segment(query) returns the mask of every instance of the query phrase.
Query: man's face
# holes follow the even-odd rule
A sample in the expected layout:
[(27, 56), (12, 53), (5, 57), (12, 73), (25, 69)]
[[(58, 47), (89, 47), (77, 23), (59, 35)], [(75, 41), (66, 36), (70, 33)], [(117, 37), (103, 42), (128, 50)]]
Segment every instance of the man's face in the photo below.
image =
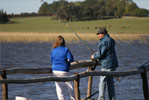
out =
[(98, 33), (98, 36), (100, 39), (104, 37), (104, 34), (100, 33), (99, 35)]

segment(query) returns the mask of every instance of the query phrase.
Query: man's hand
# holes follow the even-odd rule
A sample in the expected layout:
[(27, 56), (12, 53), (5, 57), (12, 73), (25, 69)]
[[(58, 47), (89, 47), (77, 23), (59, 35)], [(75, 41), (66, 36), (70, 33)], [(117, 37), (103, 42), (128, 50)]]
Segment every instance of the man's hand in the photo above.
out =
[(97, 54), (99, 52), (95, 52), (93, 55)]
[(94, 58), (93, 54), (92, 56), (91, 54), (91, 60), (95, 59)]

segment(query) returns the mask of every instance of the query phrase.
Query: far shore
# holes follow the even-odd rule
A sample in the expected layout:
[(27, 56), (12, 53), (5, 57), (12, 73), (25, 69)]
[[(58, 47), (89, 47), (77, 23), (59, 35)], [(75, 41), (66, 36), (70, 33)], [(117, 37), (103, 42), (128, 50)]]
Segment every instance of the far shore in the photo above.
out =
[[(79, 42), (79, 39), (72, 33), (26, 33), (20, 32), (22, 33), (18, 32), (0, 32), (0, 41), (3, 42), (51, 42), (55, 40), (58, 35), (62, 35), (68, 43), (69, 42), (74, 41)], [(149, 41), (149, 34), (126, 34), (122, 33), (124, 34), (110, 34), (115, 40), (120, 41), (129, 42), (137, 40), (144, 43), (148, 43), (146, 42)], [(79, 34), (78, 34), (83, 40), (91, 42), (94, 41), (98, 41), (99, 39), (96, 35), (95, 33), (81, 33)]]

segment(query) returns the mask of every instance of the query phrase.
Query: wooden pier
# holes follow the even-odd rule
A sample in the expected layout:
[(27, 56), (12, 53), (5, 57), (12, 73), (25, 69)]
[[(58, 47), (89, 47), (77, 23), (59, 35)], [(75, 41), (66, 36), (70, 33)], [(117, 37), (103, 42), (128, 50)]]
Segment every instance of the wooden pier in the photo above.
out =
[[(52, 72), (51, 68), (20, 68), (4, 69), (0, 70), (0, 81), (2, 88), (2, 100), (8, 100), (8, 84), (24, 84), (35, 83), (42, 82), (53, 81), (51, 82), (57, 81), (61, 82), (72, 81), (74, 82), (74, 88), (75, 92), (76, 100), (81, 100), (80, 90), (79, 88), (80, 78), (87, 77), (89, 77), (88, 81), (88, 85), (87, 96), (88, 98), (91, 94), (92, 86), (92, 80), (93, 76), (108, 76), (115, 77), (126, 76), (140, 74), (142, 79), (142, 85), (144, 96), (144, 100), (149, 100), (149, 92), (147, 76), (147, 71), (149, 71), (149, 65), (145, 66), (142, 66), (136, 69), (134, 69), (127, 71), (109, 71), (111, 72), (103, 71), (95, 71), (92, 69), (92, 65), (93, 67), (95, 63), (91, 60), (86, 60), (84, 61), (79, 61), (71, 63), (71, 71), (72, 69), (83, 68), (88, 68), (88, 71), (83, 72), (74, 74), (74, 75), (66, 77), (46, 77), (30, 79), (7, 79), (7, 75), (16, 74), (45, 74), (52, 73)], [(96, 65), (100, 65), (99, 63)]]

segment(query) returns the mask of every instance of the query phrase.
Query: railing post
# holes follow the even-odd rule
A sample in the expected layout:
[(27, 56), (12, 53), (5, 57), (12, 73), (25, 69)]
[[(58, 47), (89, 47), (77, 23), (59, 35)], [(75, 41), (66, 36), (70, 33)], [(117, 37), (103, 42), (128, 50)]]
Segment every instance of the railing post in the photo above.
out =
[[(3, 83), (1, 84), (2, 90), (2, 100), (8, 100), (8, 87), (7, 83)], [(0, 79), (7, 79), (7, 76), (6, 71), (7, 70), (3, 69), (3, 73), (1, 77), (0, 75)]]
[[(89, 76), (88, 81), (87, 96), (88, 97), (92, 96), (91, 95), (92, 85), (93, 76)], [(88, 71), (91, 71), (91, 68), (88, 68)]]
[(75, 74), (77, 75), (77, 79), (75, 80), (74, 81), (75, 94), (76, 100), (81, 100), (80, 92), (79, 88), (80, 78), (79, 74)]
[(147, 75), (145, 67), (141, 67), (145, 70), (143, 71), (145, 72), (141, 73), (142, 82), (142, 86), (144, 95), (144, 100), (149, 100), (149, 90), (148, 86)]
[[(87, 98), (90, 98), (91, 97), (92, 85), (93, 76), (89, 76), (88, 81), (88, 85), (87, 94)], [(94, 64), (93, 66), (88, 68), (88, 71), (94, 71), (98, 63), (98, 61), (97, 60), (93, 60)]]

